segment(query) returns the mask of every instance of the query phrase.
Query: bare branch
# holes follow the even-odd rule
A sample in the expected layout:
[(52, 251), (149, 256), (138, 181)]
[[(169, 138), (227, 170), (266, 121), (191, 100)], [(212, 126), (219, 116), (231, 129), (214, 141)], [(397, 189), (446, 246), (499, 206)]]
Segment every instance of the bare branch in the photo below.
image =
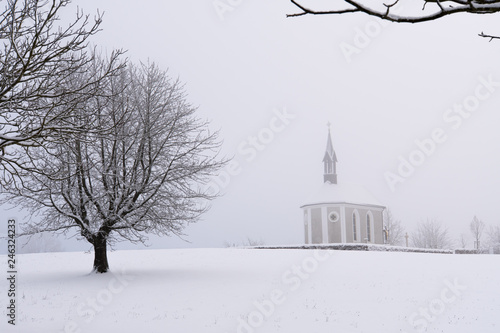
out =
[(490, 42), (494, 40), (495, 39), (500, 39), (500, 36), (496, 36), (484, 34), (482, 31), (480, 34), (477, 34), (481, 37), (488, 38), (490, 39)]
[[(297, 0), (290, 0), (292, 4), (299, 8), (301, 12), (287, 15), (287, 17), (293, 17), (307, 15), (329, 15), (353, 13), (362, 13), (380, 18), (389, 21), (401, 23), (417, 23), (435, 20), (450, 15), (458, 13), (487, 14), (491, 14), (500, 12), (500, 0), (421, 0), (423, 5), (422, 12), (412, 16), (402, 15), (395, 12), (396, 5), (400, 5), (405, 1), (396, 0), (392, 3), (388, 4), (382, 2), (376, 3), (372, 2), (368, 5), (369, 1), (357, 0), (340, 0), (334, 1), (341, 8), (330, 10), (319, 10), (308, 8), (303, 5)], [(495, 39), (499, 37), (480, 34), (480, 36)], [(346, 6), (342, 8), (342, 4)], [(448, 4), (446, 7), (444, 3)]]
[(6, 1), (3, 9), (0, 13), (0, 38), (2, 42), (0, 53), (0, 170), (8, 174), (22, 167), (19, 157), (25, 150), (17, 148), (41, 147), (54, 134), (59, 135), (63, 133), (70, 134), (74, 132), (87, 130), (88, 126), (76, 126), (70, 122), (72, 108), (90, 95), (96, 95), (100, 84), (117, 69), (118, 58), (123, 52), (117, 51), (112, 55), (108, 70), (96, 71), (96, 76), (87, 76), (87, 81), (77, 80), (78, 84), (61, 84), (85, 73), (94, 62), (96, 53), (87, 47), (90, 38), (98, 32), (102, 19), (100, 14), (93, 18), (78, 11), (74, 20), (66, 26), (58, 26), (60, 11), (69, 4), (71, 0), (55, 0), (49, 1), (26, 0), (22, 1)]

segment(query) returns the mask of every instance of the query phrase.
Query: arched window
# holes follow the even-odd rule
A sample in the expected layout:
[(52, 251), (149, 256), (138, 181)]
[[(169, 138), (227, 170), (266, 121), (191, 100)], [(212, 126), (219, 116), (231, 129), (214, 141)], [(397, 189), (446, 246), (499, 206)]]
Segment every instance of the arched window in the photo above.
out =
[(366, 241), (369, 242), (375, 242), (375, 229), (374, 224), (375, 220), (371, 211), (368, 211), (366, 215)]
[(330, 162), (329, 160), (325, 162), (324, 167), (324, 173), (327, 174), (331, 174), (333, 173), (332, 166), (333, 166), (331, 160)]
[(356, 241), (358, 240), (357, 231), (357, 222), (356, 215), (354, 212), (352, 216), (353, 233), (353, 240)]
[(369, 242), (371, 242), (371, 221), (370, 216), (371, 215), (367, 214), (366, 219), (366, 224), (367, 240)]

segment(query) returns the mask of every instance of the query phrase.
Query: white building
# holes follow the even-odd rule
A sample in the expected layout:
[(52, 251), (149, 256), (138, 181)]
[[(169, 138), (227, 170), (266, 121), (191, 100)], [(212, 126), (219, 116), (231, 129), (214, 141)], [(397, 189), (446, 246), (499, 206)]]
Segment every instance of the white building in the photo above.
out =
[(385, 207), (367, 190), (362, 186), (354, 184), (338, 183), (336, 168), (337, 158), (333, 146), (330, 131), (328, 131), (327, 145), (323, 160), (324, 166), (324, 182), (319, 191), (302, 205), (304, 220), (305, 244), (350, 243), (361, 243), (384, 244), (383, 220), (383, 211)]

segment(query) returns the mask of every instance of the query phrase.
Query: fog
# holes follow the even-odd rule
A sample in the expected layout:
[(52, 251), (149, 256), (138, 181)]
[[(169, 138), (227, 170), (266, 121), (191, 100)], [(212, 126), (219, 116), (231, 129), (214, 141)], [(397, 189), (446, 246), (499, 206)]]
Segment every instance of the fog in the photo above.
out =
[[(102, 30), (92, 41), (105, 52), (118, 48), (126, 49), (131, 62), (155, 62), (183, 81), (191, 102), (199, 107), (199, 117), (210, 119), (212, 130), (219, 130), (224, 143), (221, 154), (234, 159), (215, 181), (224, 195), (212, 202), (211, 210), (197, 223), (186, 227), (184, 240), (177, 237), (163, 238), (151, 237), (148, 244), (154, 248), (197, 247), (221, 247), (226, 242), (242, 242), (249, 238), (271, 244), (304, 243), (301, 204), (323, 184), (323, 160), (329, 121), (334, 147), (339, 161), (337, 165), (339, 181), (363, 184), (386, 206), (410, 233), (421, 220), (429, 218), (440, 220), (449, 228), (452, 238), (457, 239), (464, 232), (471, 248), (472, 242), (468, 226), (475, 214), (488, 225), (500, 224), (497, 208), (500, 191), (499, 123), (500, 75), (498, 64), (500, 43), (476, 36), (481, 32), (500, 34), (496, 15), (458, 15), (422, 24), (389, 24), (362, 14), (286, 18), (286, 14), (295, 13), (296, 9), (288, 0), (268, 1), (241, 1), (226, 12), (218, 11), (211, 0), (162, 1), (158, 0), (130, 1), (82, 0), (73, 2), (88, 13), (105, 12)], [(73, 240), (63, 241), (65, 250), (89, 248), (89, 244)], [(22, 220), (23, 212), (8, 211), (2, 214), (6, 220), (7, 215)], [(138, 247), (121, 242), (116, 248)], [(69, 9), (64, 12), (71, 18), (75, 10)]]

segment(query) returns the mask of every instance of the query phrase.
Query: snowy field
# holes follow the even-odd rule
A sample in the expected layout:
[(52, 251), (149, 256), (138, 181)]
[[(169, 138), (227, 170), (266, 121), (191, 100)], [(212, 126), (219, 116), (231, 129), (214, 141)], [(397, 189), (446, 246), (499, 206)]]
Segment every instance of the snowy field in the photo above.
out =
[[(6, 278), (1, 278), (2, 312), (0, 332), (120, 332), (226, 333), (275, 332), (298, 333), (405, 332), (500, 333), (500, 255), (459, 255), (374, 252), (308, 250), (197, 249), (169, 250), (119, 251), (108, 254), (112, 273), (101, 275), (89, 274), (93, 258), (91, 253), (57, 253), (18, 255), (17, 322), (15, 328), (7, 324), (6, 297)], [(6, 255), (1, 257), (2, 267), (6, 267)]]

